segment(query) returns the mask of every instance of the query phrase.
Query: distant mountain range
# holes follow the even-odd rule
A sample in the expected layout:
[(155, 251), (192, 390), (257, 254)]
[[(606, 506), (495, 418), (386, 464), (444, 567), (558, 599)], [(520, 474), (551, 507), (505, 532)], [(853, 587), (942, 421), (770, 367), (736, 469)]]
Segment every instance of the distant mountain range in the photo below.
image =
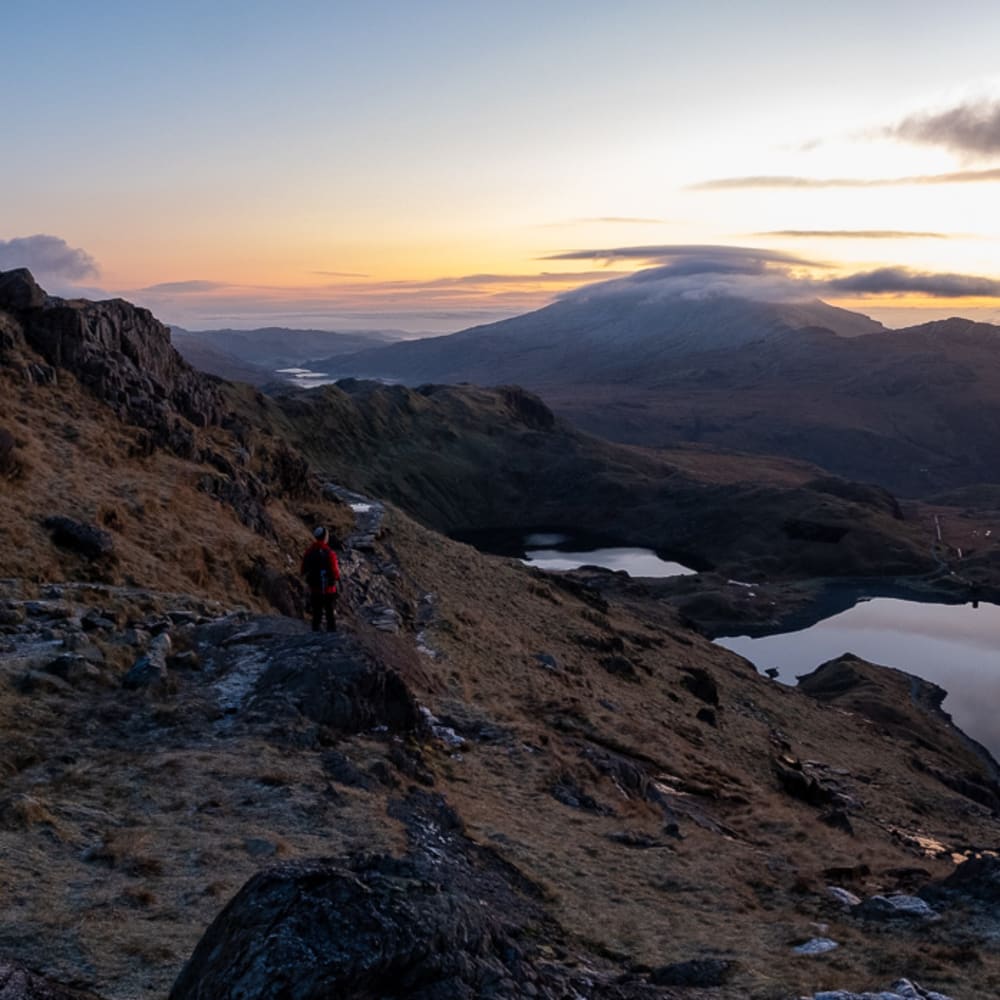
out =
[(308, 358), (320, 355), (333, 356), (361, 351), (374, 346), (383, 346), (405, 338), (407, 334), (396, 330), (352, 331), (303, 330), (278, 327), (271, 327), (248, 330), (220, 329), (189, 331), (179, 327), (171, 327), (171, 342), (190, 364), (203, 371), (231, 380), (260, 384), (274, 380), (276, 369), (301, 365)]
[(555, 411), (586, 430), (620, 442), (660, 447), (692, 442), (729, 449), (803, 459), (852, 478), (876, 482), (905, 495), (923, 495), (985, 482), (1000, 482), (1000, 327), (956, 318), (893, 331), (867, 317), (820, 302), (775, 302), (726, 294), (669, 294), (634, 277), (570, 296), (534, 313), (459, 333), (326, 357), (311, 364), (339, 377), (376, 377), (410, 384), (471, 382), (486, 385), (517, 384), (538, 392)]

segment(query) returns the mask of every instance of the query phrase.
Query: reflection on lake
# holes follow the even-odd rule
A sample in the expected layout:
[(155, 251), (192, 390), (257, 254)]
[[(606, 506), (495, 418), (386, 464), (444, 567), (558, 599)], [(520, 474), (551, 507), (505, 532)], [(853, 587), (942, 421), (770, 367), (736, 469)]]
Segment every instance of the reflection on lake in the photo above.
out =
[(758, 638), (726, 637), (715, 641), (752, 661), (761, 672), (774, 667), (781, 682), (795, 685), (797, 675), (809, 673), (822, 663), (848, 652), (875, 663), (895, 667), (933, 682), (949, 692), (943, 707), (964, 732), (981, 742), (1000, 759), (1000, 665), (996, 652), (1000, 649), (1000, 607), (993, 605), (936, 605), (880, 597), (863, 603), (803, 630)]
[[(585, 565), (596, 566), (616, 571), (624, 571), (634, 577), (660, 578), (690, 574), (694, 571), (678, 563), (661, 559), (650, 549), (621, 547), (617, 548), (602, 548), (586, 551), (565, 551), (553, 548), (528, 548), (523, 559), (527, 564), (543, 570), (571, 570)], [(526, 544), (556, 545), (567, 540), (565, 535), (529, 535), (525, 540)]]

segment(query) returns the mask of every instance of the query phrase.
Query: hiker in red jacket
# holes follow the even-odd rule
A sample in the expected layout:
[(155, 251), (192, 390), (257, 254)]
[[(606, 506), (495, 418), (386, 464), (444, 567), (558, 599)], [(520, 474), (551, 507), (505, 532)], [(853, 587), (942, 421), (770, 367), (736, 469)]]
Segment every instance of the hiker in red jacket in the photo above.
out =
[(301, 567), (301, 573), (305, 578), (310, 591), (312, 611), (312, 631), (319, 631), (322, 618), (326, 614), (327, 631), (336, 631), (335, 607), (338, 595), (337, 583), (340, 577), (339, 563), (336, 554), (329, 545), (329, 533), (325, 527), (317, 527), (314, 532), (315, 540), (303, 556)]

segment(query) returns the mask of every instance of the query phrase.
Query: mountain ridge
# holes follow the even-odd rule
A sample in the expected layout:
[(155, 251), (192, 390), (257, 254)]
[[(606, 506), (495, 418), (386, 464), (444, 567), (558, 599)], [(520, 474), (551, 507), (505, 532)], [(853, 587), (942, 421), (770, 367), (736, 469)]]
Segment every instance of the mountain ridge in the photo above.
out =
[[(481, 553), (428, 527), (540, 516), (621, 518), (634, 491), (645, 506), (629, 518), (635, 538), (661, 507), (708, 549), (744, 539), (743, 569), (777, 543), (793, 578), (843, 549), (846, 568), (897, 554), (915, 571), (928, 567), (930, 527), (882, 491), (773, 461), (765, 484), (745, 480), (755, 463), (734, 455), (700, 479), (715, 456), (622, 448), (567, 429), (538, 398), (522, 390), (352, 384), (268, 395), (195, 372), (173, 352), (164, 326), (127, 304), (52, 301), (24, 274), (0, 274), (0, 386), (10, 405), (0, 416), (0, 717), (0, 878), (10, 891), (0, 926), (0, 949), (33, 970), (0, 962), (0, 981), (40, 995), (124, 1000), (253, 996), (364, 997), (413, 984), (411, 995), (460, 1000), (483, 996), (647, 1000), (776, 998), (830, 988), (859, 989), (905, 974), (945, 990), (996, 990), (995, 911), (975, 848), (995, 841), (1000, 799), (994, 768), (914, 695), (909, 675), (852, 660), (826, 666), (815, 696), (771, 683), (635, 580), (605, 590)], [(313, 634), (303, 621), (294, 564), (318, 523), (338, 535), (344, 575), (339, 634)], [(923, 889), (935, 901), (929, 922), (872, 917), (881, 897)], [(794, 955), (820, 922), (841, 946), (835, 963)], [(722, 578), (715, 583), (750, 603), (757, 595)], [(847, 910), (832, 886), (866, 899)], [(276, 933), (247, 934), (249, 913)]]

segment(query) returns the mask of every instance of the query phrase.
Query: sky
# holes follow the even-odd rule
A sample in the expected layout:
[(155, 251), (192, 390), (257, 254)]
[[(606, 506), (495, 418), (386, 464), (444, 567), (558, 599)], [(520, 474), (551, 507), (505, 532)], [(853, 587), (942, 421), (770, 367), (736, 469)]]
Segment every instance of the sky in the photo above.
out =
[(0, 89), (7, 96), (0, 173), (0, 269), (27, 265), (53, 294), (130, 298), (168, 322), (194, 329), (275, 325), (330, 329), (388, 328), (442, 333), (538, 308), (579, 286), (656, 267), (751, 259), (762, 283), (862, 311), (895, 326), (956, 314), (1000, 322), (1000, 75), (996, 58), (1000, 4), (965, 0), (804, 4), (782, 1), (516, 0), (489, 5), (461, 0), (257, 0), (155, 3), (37, 0), (5, 7)]

